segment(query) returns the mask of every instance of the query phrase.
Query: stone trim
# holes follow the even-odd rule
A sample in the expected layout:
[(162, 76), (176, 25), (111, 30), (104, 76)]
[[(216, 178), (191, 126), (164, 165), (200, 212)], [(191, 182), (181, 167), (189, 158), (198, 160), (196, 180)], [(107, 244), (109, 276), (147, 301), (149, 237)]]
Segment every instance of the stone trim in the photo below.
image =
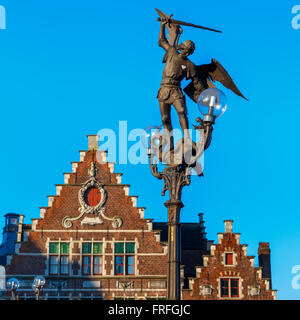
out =
[(53, 203), (55, 200), (55, 198), (58, 196), (47, 196), (48, 198), (48, 207), (52, 207)]
[(64, 183), (66, 186), (69, 182), (71, 175), (71, 173), (63, 173), (64, 175)]

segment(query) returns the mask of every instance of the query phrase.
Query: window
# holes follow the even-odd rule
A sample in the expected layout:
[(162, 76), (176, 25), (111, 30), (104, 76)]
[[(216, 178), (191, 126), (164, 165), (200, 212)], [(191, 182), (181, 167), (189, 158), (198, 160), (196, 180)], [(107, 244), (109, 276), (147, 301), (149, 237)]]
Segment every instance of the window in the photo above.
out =
[(126, 274), (129, 275), (134, 275), (134, 256), (126, 256)]
[(221, 280), (220, 278), (221, 296), (222, 297), (230, 297), (232, 298), (239, 297), (239, 279), (229, 278), (226, 279), (222, 278)]
[(122, 256), (116, 256), (115, 259), (115, 274), (118, 275), (123, 275), (124, 273), (124, 257)]
[(67, 256), (61, 256), (60, 259), (60, 274), (64, 275), (68, 275), (69, 273), (69, 257)]
[(82, 273), (85, 275), (101, 275), (102, 273), (102, 243), (98, 242), (86, 242), (82, 243)]
[(115, 275), (134, 275), (135, 273), (135, 259), (134, 255), (135, 251), (135, 243), (133, 242), (122, 243), (124, 242), (120, 243), (115, 243)]
[(101, 257), (99, 256), (94, 256), (93, 259), (93, 270), (94, 272), (92, 273), (99, 275), (97, 274), (101, 274)]
[(70, 246), (69, 243), (65, 242), (57, 243), (59, 242), (51, 242), (49, 246), (49, 271), (50, 275), (68, 275), (69, 273), (69, 250)]
[(57, 275), (58, 273), (58, 265), (59, 267), (58, 260), (58, 256), (50, 256), (50, 274), (53, 275)]
[(225, 253), (225, 265), (233, 265), (233, 253)]
[(83, 259), (83, 274), (86, 275), (90, 275), (91, 273), (91, 256), (84, 256)]
[(17, 218), (11, 218), (10, 220), (10, 224), (17, 224), (18, 222)]
[(237, 279), (231, 279), (231, 297), (239, 297), (239, 280)]

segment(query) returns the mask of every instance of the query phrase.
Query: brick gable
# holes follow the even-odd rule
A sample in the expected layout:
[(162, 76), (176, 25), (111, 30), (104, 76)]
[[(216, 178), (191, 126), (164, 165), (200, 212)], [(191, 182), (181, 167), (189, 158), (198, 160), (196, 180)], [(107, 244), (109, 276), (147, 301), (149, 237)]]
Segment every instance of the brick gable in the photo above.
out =
[[(48, 285), (52, 279), (49, 273), (49, 242), (65, 242), (70, 243), (70, 273), (68, 277), (59, 276), (55, 278), (67, 281), (71, 293), (73, 277), (79, 276), (84, 278), (77, 283), (77, 288), (83, 286), (83, 282), (89, 279), (101, 281), (101, 287), (106, 298), (115, 296), (122, 295), (124, 290), (118, 289), (118, 282), (120, 277), (115, 277), (114, 264), (114, 242), (131, 242), (135, 244), (134, 261), (134, 275), (125, 277), (128, 282), (133, 282), (133, 288), (137, 287), (137, 291), (131, 290), (130, 295), (157, 296), (157, 291), (150, 289), (150, 280), (161, 281), (162, 290), (158, 291), (158, 295), (165, 296), (165, 286), (167, 267), (167, 248), (160, 243), (160, 232), (152, 230), (152, 219), (144, 219), (145, 208), (137, 206), (137, 197), (129, 195), (129, 185), (121, 184), (121, 174), (114, 172), (114, 164), (106, 162), (106, 153), (93, 150), (80, 151), (80, 162), (72, 162), (72, 173), (64, 173), (65, 183), (56, 185), (57, 194), (53, 196), (48, 196), (48, 207), (40, 207), (40, 219), (33, 219), (32, 228), (26, 241), (19, 243), (17, 253), (12, 255), (5, 272), (10, 275), (23, 276), (27, 279), (31, 278), (38, 274), (46, 275)], [(103, 206), (106, 210), (102, 214), (84, 213), (79, 219), (81, 205), (79, 199), (79, 192), (86, 182), (91, 178), (90, 172), (93, 165), (96, 172), (94, 178), (106, 192), (106, 200)], [(96, 241), (103, 243), (103, 272), (102, 276), (83, 277), (82, 272), (82, 258), (81, 251), (83, 242)], [(97, 216), (102, 224), (82, 224), (84, 218), (95, 219)], [(120, 227), (113, 226), (113, 217), (119, 217), (122, 223)], [(73, 219), (70, 227), (66, 227), (63, 222), (65, 217)], [(101, 156), (101, 164), (96, 160)]]
[[(196, 267), (196, 278), (189, 278), (189, 289), (183, 291), (183, 299), (193, 300), (230, 299), (253, 300), (272, 300), (276, 298), (276, 291), (270, 289), (270, 279), (266, 279), (262, 278), (262, 267), (254, 267), (254, 256), (247, 256), (247, 245), (240, 243), (240, 233), (232, 233), (231, 228), (232, 221), (229, 220), (224, 222), (227, 230), (223, 233), (218, 233), (218, 244), (211, 244), (210, 249), (210, 254), (203, 257), (203, 266)], [(232, 279), (237, 280), (239, 285), (238, 296), (231, 296), (229, 291), (228, 296), (222, 296), (221, 289), (221, 279)], [(230, 263), (226, 265), (226, 254), (230, 254), (230, 259), (227, 259)]]

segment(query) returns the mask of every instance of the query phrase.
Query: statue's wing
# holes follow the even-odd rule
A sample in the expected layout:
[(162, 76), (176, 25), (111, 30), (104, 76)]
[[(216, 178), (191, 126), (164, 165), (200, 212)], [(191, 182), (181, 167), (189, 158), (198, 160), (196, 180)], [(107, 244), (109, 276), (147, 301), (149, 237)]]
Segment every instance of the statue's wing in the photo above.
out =
[(193, 101), (197, 102), (198, 99), (201, 92), (208, 88), (215, 88), (214, 82), (217, 81), (221, 82), (225, 87), (231, 90), (238, 95), (247, 100), (248, 100), (239, 90), (235, 84), (232, 79), (222, 65), (216, 60), (212, 58), (212, 63), (208, 64), (197, 66), (196, 67), (199, 80), (202, 82), (203, 88), (197, 91), (192, 82), (183, 90)]
[(207, 68), (210, 79), (214, 82), (217, 81), (221, 82), (225, 87), (231, 90), (236, 94), (241, 97), (247, 100), (248, 100), (240, 91), (235, 84), (230, 76), (224, 68), (217, 60), (213, 59), (212, 60), (211, 64), (209, 64)]

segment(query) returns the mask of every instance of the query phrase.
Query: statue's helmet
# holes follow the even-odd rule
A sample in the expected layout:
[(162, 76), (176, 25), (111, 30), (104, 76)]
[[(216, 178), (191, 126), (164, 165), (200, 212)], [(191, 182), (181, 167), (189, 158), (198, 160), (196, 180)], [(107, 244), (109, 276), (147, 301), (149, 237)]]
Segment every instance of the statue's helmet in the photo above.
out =
[(185, 49), (189, 50), (190, 54), (192, 54), (193, 53), (195, 49), (195, 45), (193, 41), (189, 40), (187, 40), (185, 41), (178, 46), (179, 50)]

